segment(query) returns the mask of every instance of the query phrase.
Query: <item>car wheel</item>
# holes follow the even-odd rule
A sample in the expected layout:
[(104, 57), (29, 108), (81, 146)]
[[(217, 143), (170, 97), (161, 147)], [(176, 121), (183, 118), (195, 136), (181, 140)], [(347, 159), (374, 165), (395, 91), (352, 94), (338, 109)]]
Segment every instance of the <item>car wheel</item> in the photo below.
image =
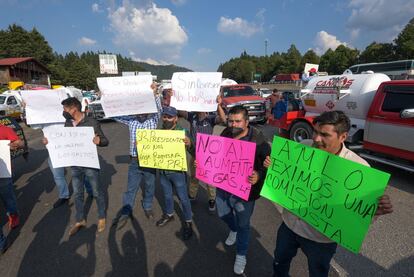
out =
[(310, 125), (310, 124), (303, 122), (297, 122), (291, 127), (289, 135), (291, 140), (293, 140), (297, 142), (301, 142), (303, 140), (312, 138), (313, 130), (313, 129)]

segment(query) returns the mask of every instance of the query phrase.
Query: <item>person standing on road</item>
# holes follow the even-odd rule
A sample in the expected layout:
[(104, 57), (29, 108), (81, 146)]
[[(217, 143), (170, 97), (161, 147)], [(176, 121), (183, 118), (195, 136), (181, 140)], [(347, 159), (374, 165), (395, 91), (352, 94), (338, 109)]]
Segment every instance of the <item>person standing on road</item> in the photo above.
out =
[(230, 232), (225, 242), (226, 245), (230, 246), (236, 243), (236, 256), (234, 266), (234, 273), (239, 274), (243, 274), (247, 261), (247, 254), (250, 236), (250, 219), (254, 210), (255, 202), (260, 196), (260, 192), (264, 182), (266, 170), (262, 167), (265, 159), (270, 153), (270, 146), (266, 141), (262, 132), (255, 128), (249, 125), (247, 109), (242, 106), (235, 106), (229, 110), (227, 122), (228, 127), (223, 130), (220, 136), (256, 143), (256, 150), (253, 170), (252, 175), (248, 177), (249, 182), (252, 186), (248, 201), (246, 201), (226, 191), (217, 188), (217, 196), (216, 200), (218, 216), (230, 227)]
[(136, 133), (138, 129), (155, 129), (157, 128), (160, 116), (162, 110), (160, 97), (156, 92), (156, 86), (154, 83), (152, 87), (157, 108), (158, 113), (148, 114), (142, 114), (130, 116), (114, 117), (115, 120), (128, 126), (130, 139), (130, 162), (128, 170), (127, 190), (123, 193), (123, 205), (117, 216), (113, 220), (112, 225), (121, 228), (127, 223), (128, 218), (131, 218), (133, 214), (133, 208), (135, 204), (135, 198), (142, 181), (144, 181), (144, 186), (143, 191), (145, 190), (142, 206), (145, 214), (148, 219), (152, 219), (153, 217), (152, 205), (155, 192), (155, 169), (140, 167), (138, 159), (136, 140)]
[[(212, 117), (208, 116), (208, 112), (182, 112), (185, 118), (189, 121), (190, 125), (190, 132), (191, 138), (196, 146), (196, 141), (197, 133), (212, 135), (213, 131), (213, 127), (217, 124), (226, 121), (226, 116), (224, 111), (221, 105), (222, 100), (221, 96), (217, 96), (217, 116)], [(199, 185), (199, 181), (195, 177), (195, 167), (190, 166), (190, 174), (189, 197), (192, 202), (196, 199), (197, 194)], [(207, 189), (208, 197), (208, 209), (210, 213), (215, 212), (216, 208), (216, 188), (212, 186), (205, 184)], [(191, 156), (190, 165), (194, 164), (194, 156)]]
[[(9, 225), (10, 229), (16, 228), (19, 224), (19, 218), (17, 206), (17, 202), (13, 186), (13, 181), (11, 177), (9, 178), (0, 178), (0, 197), (3, 203), (7, 213), (9, 221)], [(24, 147), (24, 142), (21, 140), (19, 138), (12, 128), (0, 125), (0, 140), (10, 140), (9, 147), (10, 145), (10, 150), (15, 150)], [(7, 244), (7, 240), (3, 233), (1, 226), (0, 227), (0, 255), (6, 250)]]
[[(289, 276), (289, 270), (292, 259), (296, 256), (298, 247), (302, 249), (308, 260), (309, 276), (328, 276), (331, 260), (336, 251), (337, 243), (324, 236), (318, 231), (295, 215), (291, 213), (287, 210), (283, 208), (282, 215), (283, 222), (279, 228), (277, 235), (276, 247), (274, 253), (274, 263), (273, 261), (274, 276), (281, 277)], [(314, 127), (313, 140), (304, 140), (302, 143), (319, 149), (349, 160), (368, 166), (370, 166), (366, 161), (350, 150), (345, 147), (344, 142), (348, 135), (350, 128), (350, 119), (341, 111), (329, 111), (321, 114), (313, 120)], [(390, 213), (393, 211), (391, 201), (387, 195), (383, 195), (379, 200), (376, 216)], [(268, 168), (272, 165), (269, 155), (264, 162), (264, 167)]]
[[(74, 235), (82, 228), (86, 226), (86, 222), (84, 212), (84, 194), (85, 178), (87, 178), (92, 188), (93, 196), (96, 200), (98, 211), (98, 232), (103, 232), (106, 224), (105, 213), (105, 199), (103, 190), (100, 184), (100, 170), (95, 168), (73, 166), (71, 167), (72, 175), (72, 181), (76, 214), (76, 224), (69, 230), (69, 235)], [(93, 139), (93, 143), (98, 146), (103, 147), (109, 144), (108, 140), (102, 131), (98, 121), (91, 117), (87, 117), (85, 113), (81, 112), (81, 103), (76, 97), (71, 97), (62, 101), (63, 109), (63, 115), (66, 120), (64, 127), (93, 127), (96, 136)], [(47, 145), (47, 138), (45, 138), (45, 142)]]
[[(160, 181), (164, 196), (163, 216), (155, 223), (159, 227), (165, 226), (170, 221), (174, 220), (174, 210), (173, 187), (175, 187), (176, 192), (181, 204), (185, 222), (184, 221), (182, 235), (184, 240), (189, 240), (193, 233), (192, 224), (192, 215), (191, 204), (188, 196), (187, 187), (187, 172), (167, 170), (159, 170), (160, 174)], [(178, 117), (177, 110), (173, 107), (167, 106), (163, 108), (162, 117), (162, 129), (167, 130), (184, 130), (181, 126), (177, 125)], [(193, 152), (193, 145), (187, 134), (186, 135), (184, 141), (185, 145), (190, 152)]]

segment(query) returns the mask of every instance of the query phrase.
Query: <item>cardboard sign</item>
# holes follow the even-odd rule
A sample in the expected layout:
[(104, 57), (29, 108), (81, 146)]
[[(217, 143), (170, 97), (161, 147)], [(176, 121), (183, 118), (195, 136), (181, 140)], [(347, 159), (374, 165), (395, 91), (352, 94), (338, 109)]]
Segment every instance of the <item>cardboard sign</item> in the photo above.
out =
[(376, 211), (378, 198), (383, 195), (386, 186), (391, 175), (363, 165), (337, 156), (321, 150), (278, 137), (274, 137), (272, 147), (271, 157), (272, 165), (268, 168), (266, 178), (262, 189), (261, 195), (279, 204), (305, 221), (327, 237), (353, 252), (358, 253)]
[(102, 94), (101, 103), (106, 117), (111, 117), (149, 113), (156, 113), (157, 109), (153, 92), (151, 88), (152, 80), (152, 75), (140, 75), (138, 76), (111, 77), (97, 78), (97, 83)]
[(27, 124), (39, 124), (52, 123), (65, 122), (65, 119), (62, 114), (63, 110), (61, 103), (67, 96), (64, 90), (57, 89), (55, 90), (48, 89), (46, 90), (33, 90), (21, 91), (21, 95), (26, 104), (26, 118)]
[(177, 72), (173, 74), (172, 81), (172, 86), (173, 94), (170, 105), (174, 107), (178, 110), (191, 111), (204, 111), (208, 112), (217, 110), (217, 97), (219, 94), (221, 82), (222, 74), (221, 72)]
[(98, 155), (96, 145), (92, 142), (95, 135), (93, 127), (71, 127), (51, 126), (43, 129), (44, 136), (48, 139), (48, 143), (46, 146), (48, 150), (51, 161), (54, 168), (74, 166), (93, 168), (100, 168)]
[(185, 134), (184, 130), (154, 130), (138, 129), (136, 136), (139, 165), (143, 167), (156, 168), (170, 170), (187, 171), (187, 166), (186, 151), (184, 142)]
[(197, 163), (196, 174), (196, 178), (202, 181), (231, 193), (245, 200), (248, 200), (251, 188), (251, 184), (248, 182), (248, 178), (252, 173), (254, 165), (254, 160), (256, 148), (256, 144), (254, 143), (217, 136), (203, 134), (197, 133), (196, 158)]
[(11, 176), (11, 164), (10, 145), (9, 147), (10, 140), (0, 140), (0, 178), (10, 178)]

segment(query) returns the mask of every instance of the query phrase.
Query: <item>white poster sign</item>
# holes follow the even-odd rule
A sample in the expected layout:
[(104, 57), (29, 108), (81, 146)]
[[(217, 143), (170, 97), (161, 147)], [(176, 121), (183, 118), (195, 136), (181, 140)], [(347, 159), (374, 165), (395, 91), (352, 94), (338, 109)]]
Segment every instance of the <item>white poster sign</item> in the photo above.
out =
[(116, 55), (108, 54), (101, 54), (99, 55), (100, 73), (103, 74), (118, 74), (117, 59)]
[(204, 111), (208, 112), (217, 110), (217, 104), (216, 99), (219, 94), (222, 76), (222, 72), (178, 72), (173, 74), (172, 81), (172, 86), (173, 94), (170, 105), (174, 107), (178, 110), (193, 111)]
[(63, 108), (61, 102), (68, 97), (64, 91), (60, 89), (53, 90), (47, 89), (49, 90), (33, 90), (21, 91), (22, 97), (26, 105), (26, 118), (27, 124), (41, 124), (50, 123), (65, 122), (65, 118), (62, 116)]
[(93, 143), (94, 133), (93, 127), (50, 127), (43, 129), (44, 135), (48, 141), (47, 147), (52, 164), (54, 168), (73, 166), (87, 167), (92, 168), (100, 168), (98, 155), (96, 145)]
[(10, 145), (9, 147), (10, 140), (0, 140), (0, 178), (10, 178), (11, 176), (11, 162), (10, 149)]
[(128, 115), (150, 113), (156, 113), (157, 109), (153, 92), (151, 88), (152, 80), (152, 75), (141, 75), (137, 76), (109, 77), (97, 78), (98, 86), (102, 94), (101, 103), (106, 117), (111, 117)]
[(312, 71), (311, 70), (315, 72), (318, 72), (319, 66), (320, 65), (316, 64), (306, 63), (304, 68), (304, 72), (307, 74), (310, 72), (308, 71)]

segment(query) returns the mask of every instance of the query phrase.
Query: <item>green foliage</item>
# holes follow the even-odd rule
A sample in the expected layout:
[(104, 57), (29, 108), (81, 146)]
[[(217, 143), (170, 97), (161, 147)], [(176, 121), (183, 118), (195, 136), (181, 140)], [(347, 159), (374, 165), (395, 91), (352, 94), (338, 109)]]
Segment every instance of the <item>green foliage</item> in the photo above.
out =
[(394, 41), (395, 45), (396, 55), (397, 59), (413, 59), (414, 57), (414, 18), (410, 20), (410, 21)]
[(395, 47), (390, 43), (379, 43), (373, 42), (365, 48), (365, 49), (361, 54), (359, 58), (359, 63), (381, 62), (392, 61), (396, 59), (395, 54)]

